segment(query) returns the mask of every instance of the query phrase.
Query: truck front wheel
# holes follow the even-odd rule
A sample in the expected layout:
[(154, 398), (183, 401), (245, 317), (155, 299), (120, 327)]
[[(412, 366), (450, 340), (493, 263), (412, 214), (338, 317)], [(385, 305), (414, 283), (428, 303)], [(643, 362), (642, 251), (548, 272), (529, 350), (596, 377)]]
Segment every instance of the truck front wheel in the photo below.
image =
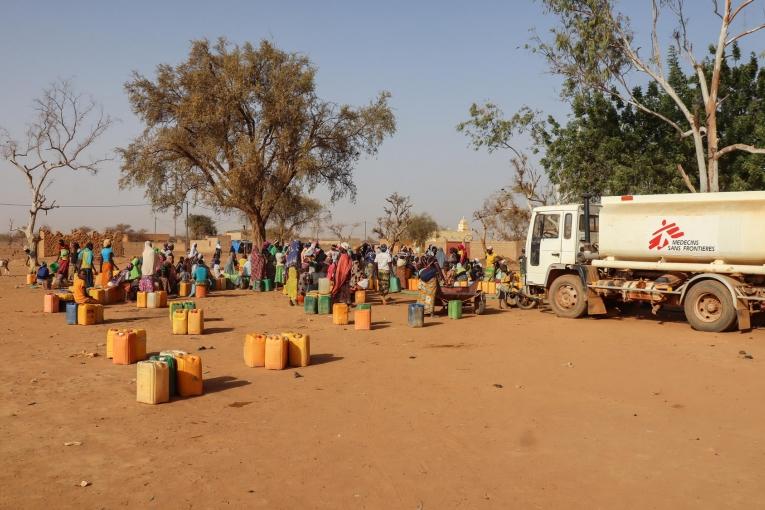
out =
[(712, 280), (706, 280), (698, 283), (689, 289), (684, 302), (684, 310), (687, 320), (694, 329), (707, 332), (722, 332), (732, 328), (737, 318), (730, 293), (722, 283)]
[(550, 306), (557, 316), (567, 318), (578, 318), (583, 316), (587, 310), (587, 305), (586, 292), (583, 284), (581, 280), (578, 276), (570, 274), (566, 274), (560, 276), (553, 281), (548, 293)]

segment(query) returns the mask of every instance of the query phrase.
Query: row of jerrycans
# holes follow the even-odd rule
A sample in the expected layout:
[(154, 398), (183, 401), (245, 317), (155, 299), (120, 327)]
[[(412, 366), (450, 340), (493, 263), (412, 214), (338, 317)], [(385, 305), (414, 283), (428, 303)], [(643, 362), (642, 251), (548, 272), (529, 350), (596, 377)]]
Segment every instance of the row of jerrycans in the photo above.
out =
[(97, 301), (100, 304), (111, 304), (124, 302), (125, 298), (125, 293), (123, 288), (118, 286), (113, 287), (92, 287), (87, 290), (87, 294), (93, 299)]
[(137, 364), (136, 383), (136, 400), (141, 403), (156, 404), (167, 402), (174, 396), (188, 397), (202, 395), (204, 390), (203, 385), (202, 366), (201, 357), (177, 350), (163, 351), (146, 361), (141, 361)]
[(184, 309), (186, 308), (174, 310), (172, 317), (172, 331), (174, 335), (200, 335), (204, 333), (204, 315), (202, 309)]
[(104, 309), (103, 305), (97, 304), (79, 304), (72, 302), (67, 302), (66, 307), (66, 320), (68, 325), (91, 325), (103, 323), (104, 319)]
[[(357, 306), (354, 315), (354, 329), (359, 330), (371, 330), (371, 305), (366, 303), (357, 301)], [(335, 303), (332, 308), (333, 325), (348, 325), (350, 312), (347, 304), (343, 303)]]
[(282, 370), (288, 366), (295, 367), (304, 367), (310, 364), (310, 339), (308, 335), (290, 332), (286, 332), (276, 335), (271, 335), (252, 333), (246, 335), (244, 345), (244, 363), (249, 367), (263, 367), (274, 370)]
[(138, 308), (162, 308), (167, 307), (167, 293), (164, 291), (147, 292), (139, 291), (136, 295), (136, 304)]

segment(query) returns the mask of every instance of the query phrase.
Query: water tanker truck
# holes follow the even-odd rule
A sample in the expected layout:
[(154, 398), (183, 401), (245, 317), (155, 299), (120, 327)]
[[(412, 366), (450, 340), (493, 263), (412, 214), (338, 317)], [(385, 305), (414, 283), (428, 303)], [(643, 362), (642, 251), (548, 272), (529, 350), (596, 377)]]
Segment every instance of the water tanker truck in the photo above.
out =
[(691, 327), (701, 331), (718, 332), (734, 329), (750, 329), (750, 315), (765, 308), (765, 192), (748, 192), (706, 193), (603, 197), (599, 204), (591, 204), (587, 196), (581, 204), (536, 207), (533, 211), (526, 241), (527, 254), (525, 292), (534, 297), (546, 299), (558, 317), (577, 318), (586, 315), (605, 315), (609, 305), (633, 302), (650, 303), (654, 313), (664, 306), (681, 306)]

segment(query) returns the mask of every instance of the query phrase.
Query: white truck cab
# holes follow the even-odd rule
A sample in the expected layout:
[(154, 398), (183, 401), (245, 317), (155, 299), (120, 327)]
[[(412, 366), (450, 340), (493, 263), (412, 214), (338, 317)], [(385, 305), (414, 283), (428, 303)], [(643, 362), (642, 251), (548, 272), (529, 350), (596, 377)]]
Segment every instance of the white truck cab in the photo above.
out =
[(591, 204), (589, 218), (590, 226), (588, 239), (584, 228), (585, 220), (584, 207), (580, 204), (571, 204), (567, 205), (543, 206), (534, 209), (526, 242), (526, 285), (531, 286), (546, 287), (550, 282), (548, 281), (552, 269), (578, 264), (578, 253), (589, 244), (597, 246), (598, 238), (598, 214), (599, 206)]

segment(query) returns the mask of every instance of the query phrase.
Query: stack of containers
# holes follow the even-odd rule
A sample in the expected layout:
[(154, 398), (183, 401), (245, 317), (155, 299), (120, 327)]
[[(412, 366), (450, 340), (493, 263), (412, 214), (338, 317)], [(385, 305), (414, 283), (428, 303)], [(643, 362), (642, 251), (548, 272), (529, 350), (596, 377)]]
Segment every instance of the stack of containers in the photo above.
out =
[(176, 307), (173, 311), (172, 320), (172, 331), (174, 335), (200, 335), (204, 333), (204, 315), (202, 309), (190, 308), (183, 307), (183, 308)]
[(291, 332), (285, 332), (277, 335), (271, 335), (252, 333), (246, 335), (243, 352), (245, 365), (249, 367), (262, 367), (273, 370), (282, 370), (288, 366), (295, 367), (304, 367), (310, 364), (310, 339), (308, 335)]
[(169, 315), (171, 322), (173, 319), (173, 313), (177, 310), (187, 309), (187, 310), (191, 309), (195, 309), (197, 307), (193, 301), (173, 301), (168, 304), (169, 311)]
[[(99, 304), (81, 304), (71, 303), (72, 307), (67, 303), (67, 324), (90, 325), (103, 323), (104, 318), (103, 305)], [(72, 322), (70, 319), (70, 314), (76, 316), (76, 321)]]
[(189, 354), (183, 351), (162, 351), (159, 355), (153, 356), (149, 361), (138, 362), (136, 382), (137, 386), (136, 395), (136, 400), (143, 403), (152, 404), (168, 402), (172, 396), (177, 394), (184, 397), (203, 395), (202, 361), (199, 356)]
[[(133, 356), (127, 356), (121, 355), (118, 362), (113, 361), (114, 364), (131, 364), (134, 362), (123, 362), (134, 357), (138, 361), (146, 359), (147, 350), (147, 337), (145, 329), (123, 329), (111, 328), (107, 330), (106, 343), (106, 355), (107, 359), (114, 359), (115, 345), (115, 340), (117, 336), (123, 333), (128, 333), (127, 337), (119, 339), (121, 341), (132, 342), (132, 346), (125, 347), (124, 345), (121, 346), (122, 352), (133, 352)], [(134, 336), (132, 337), (129, 335), (131, 332)]]
[(57, 295), (58, 298), (59, 312), (66, 312), (66, 305), (69, 303), (74, 303), (74, 295), (69, 292), (59, 292)]
[(331, 306), (331, 286), (328, 278), (318, 278), (318, 285), (317, 313), (324, 315), (332, 313)]
[(167, 298), (167, 293), (164, 291), (153, 291), (155, 292), (148, 293), (146, 297), (146, 308), (162, 308), (167, 307), (168, 303)]

